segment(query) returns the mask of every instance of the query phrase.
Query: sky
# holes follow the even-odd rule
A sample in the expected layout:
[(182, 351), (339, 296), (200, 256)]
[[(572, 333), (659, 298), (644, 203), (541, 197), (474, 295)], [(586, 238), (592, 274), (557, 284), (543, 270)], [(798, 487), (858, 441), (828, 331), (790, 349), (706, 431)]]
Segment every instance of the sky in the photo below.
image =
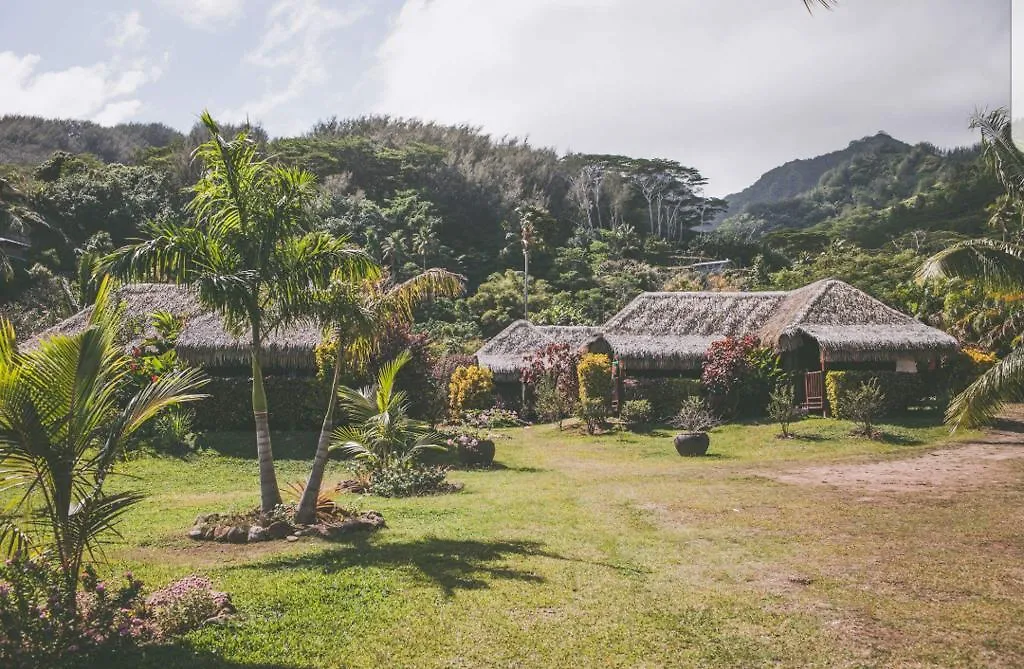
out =
[(478, 126), (492, 135), (526, 137), (532, 144), (570, 151), (667, 158), (698, 168), (709, 179), (708, 194), (724, 195), (747, 187), (766, 171), (785, 162), (844, 148), (850, 141), (882, 130), (907, 142), (929, 141), (945, 148), (975, 143), (967, 121), (974, 110), (1010, 105), (1011, 0), (842, 0), (839, 9), (808, 14), (800, 0), (90, 0), (0, 0), (0, 115), (12, 113), (91, 120), (103, 124), (157, 121), (187, 131), (205, 107), (222, 121), (256, 120), (273, 136), (300, 134), (327, 117), (383, 114)]

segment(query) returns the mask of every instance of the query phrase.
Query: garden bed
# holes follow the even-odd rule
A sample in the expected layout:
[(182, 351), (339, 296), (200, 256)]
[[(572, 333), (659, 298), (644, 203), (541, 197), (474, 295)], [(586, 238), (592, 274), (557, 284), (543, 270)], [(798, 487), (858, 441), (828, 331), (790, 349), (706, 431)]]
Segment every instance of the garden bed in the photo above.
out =
[(318, 537), (331, 540), (359, 532), (371, 532), (382, 528), (386, 525), (383, 516), (375, 511), (368, 511), (355, 513), (339, 507), (329, 510), (318, 510), (316, 523), (306, 525), (292, 523), (293, 509), (284, 506), (287, 512), (268, 517), (256, 510), (242, 514), (206, 514), (198, 516), (188, 535), (192, 540), (240, 544), (279, 540), (295, 541), (304, 536)]

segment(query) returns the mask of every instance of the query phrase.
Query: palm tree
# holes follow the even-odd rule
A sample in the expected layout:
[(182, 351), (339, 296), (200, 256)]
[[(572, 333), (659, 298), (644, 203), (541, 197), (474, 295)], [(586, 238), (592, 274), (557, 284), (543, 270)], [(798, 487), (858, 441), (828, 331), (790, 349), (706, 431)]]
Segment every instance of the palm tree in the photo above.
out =
[(358, 390), (346, 387), (339, 388), (339, 401), (350, 423), (335, 430), (333, 435), (334, 443), (332, 449), (361, 461), (373, 472), (395, 467), (410, 467), (421, 454), (429, 450), (438, 450), (442, 447), (434, 443), (438, 435), (425, 423), (408, 418), (409, 401), (406, 393), (395, 388), (397, 374), (412, 357), (405, 350), (394, 360), (384, 365), (379, 372), (375, 385)]
[[(977, 281), (991, 291), (1015, 294), (1024, 293), (1024, 246), (1000, 240), (978, 239), (956, 244), (929, 258), (919, 272), (919, 279), (942, 278), (957, 278)], [(1024, 347), (1018, 346), (953, 400), (947, 410), (946, 418), (955, 429), (961, 425), (975, 426), (993, 419), (1005, 402), (1024, 400)], [(1018, 212), (1024, 209), (1024, 154), (1014, 145), (1008, 113), (1001, 109), (987, 114), (977, 114), (972, 118), (971, 127), (981, 132), (984, 156), (1005, 189), (1009, 200)]]
[(315, 516), (316, 504), (327, 462), (342, 369), (346, 360), (365, 363), (378, 346), (381, 338), (389, 327), (412, 324), (416, 307), (439, 297), (457, 297), (463, 292), (464, 278), (442, 269), (432, 268), (402, 283), (394, 284), (389, 277), (378, 271), (361, 283), (337, 278), (324, 290), (315, 295), (311, 311), (316, 314), (324, 329), (336, 343), (331, 390), (313, 464), (296, 513), (296, 522), (309, 523)]
[(263, 378), (263, 342), (267, 336), (301, 316), (298, 306), (313, 288), (327, 283), (333, 269), (336, 274), (358, 276), (372, 263), (365, 253), (323, 232), (310, 232), (309, 207), (315, 195), (312, 173), (274, 165), (258, 155), (256, 145), (243, 130), (232, 140), (225, 139), (208, 111), (201, 118), (211, 138), (195, 150), (195, 157), (203, 164), (203, 174), (193, 189), (194, 197), (187, 209), (192, 219), (185, 223), (165, 222), (148, 226), (152, 239), (120, 249), (104, 260), (100, 267), (126, 279), (170, 281), (195, 287), (201, 304), (221, 314), (226, 329), (239, 337), (248, 334), (253, 383), (252, 400), (259, 464), (262, 513), (268, 513), (281, 502), (273, 461), (267, 402)]
[(18, 353), (13, 329), (8, 321), (0, 321), (0, 461), (5, 495), (11, 503), (0, 516), (0, 549), (9, 555), (22, 551), (46, 551), (53, 555), (62, 573), (68, 607), (72, 605), (85, 554), (95, 557), (103, 535), (116, 530), (116, 524), (125, 511), (142, 498), (138, 492), (105, 493), (104, 484), (118, 460), (127, 438), (166, 408), (205, 397), (195, 393), (206, 381), (198, 370), (172, 372), (123, 399), (131, 391), (130, 360), (117, 340), (120, 312), (111, 304), (108, 283), (102, 282), (86, 328), (76, 335), (57, 335), (41, 343), (35, 351)]

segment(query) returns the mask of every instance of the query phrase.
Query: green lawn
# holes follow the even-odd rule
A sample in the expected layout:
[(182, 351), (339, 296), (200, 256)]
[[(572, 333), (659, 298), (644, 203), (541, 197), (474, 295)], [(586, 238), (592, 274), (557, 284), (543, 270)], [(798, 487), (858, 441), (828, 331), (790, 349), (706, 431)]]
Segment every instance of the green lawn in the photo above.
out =
[[(1024, 661), (1024, 540), (1020, 534), (1021, 484), (954, 494), (874, 495), (819, 486), (795, 486), (774, 482), (770, 473), (828, 461), (907, 457), (948, 438), (942, 426), (886, 426), (891, 440), (880, 444), (847, 437), (849, 424), (816, 419), (795, 426), (805, 439), (779, 441), (772, 426), (730, 426), (714, 431), (710, 458), (682, 459), (673, 452), (670, 432), (587, 437), (546, 426), (504, 431), (494, 471), (453, 471), (450, 478), (466, 485), (459, 494), (406, 500), (342, 496), (348, 505), (384, 512), (389, 527), (373, 536), (334, 545), (313, 539), (246, 546), (198, 544), (183, 538), (197, 513), (251, 507), (257, 502), (257, 474), (248, 434), (216, 434), (207, 439), (222, 451), (184, 459), (144, 457), (125, 466), (150, 497), (124, 522), (129, 543), (110, 549), (113, 570), (130, 568), (153, 586), (192, 572), (205, 573), (232, 595), (240, 613), (235, 623), (194, 632), (184, 645), (118, 658), (123, 666), (474, 667), (1020, 666)], [(312, 452), (313, 435), (281, 434), (275, 444), (281, 483), (302, 480), (308, 462), (287, 457)], [(345, 476), (337, 462), (330, 471), (332, 484)]]

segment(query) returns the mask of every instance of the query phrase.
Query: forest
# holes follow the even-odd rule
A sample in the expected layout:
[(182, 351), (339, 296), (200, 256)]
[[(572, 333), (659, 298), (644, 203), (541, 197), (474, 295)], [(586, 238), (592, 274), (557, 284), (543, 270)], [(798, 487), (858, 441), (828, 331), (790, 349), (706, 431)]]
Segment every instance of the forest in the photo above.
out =
[[(964, 281), (916, 282), (913, 277), (926, 257), (955, 241), (986, 236), (1011, 242), (1020, 228), (1021, 214), (1003, 195), (978, 146), (946, 150), (928, 144), (908, 145), (884, 133), (851, 142), (846, 149), (775, 168), (743, 192), (721, 199), (708, 196), (700, 167), (658, 157), (559, 153), (515, 138), (489, 136), (478, 128), (377, 116), (322, 121), (299, 137), (270, 138), (260, 127), (250, 129), (272, 161), (305, 168), (317, 176), (318, 197), (309, 217), (312, 226), (360, 244), (399, 281), (431, 266), (464, 274), (468, 286), (463, 298), (437, 301), (417, 316), (437, 355), (473, 352), (480, 342), (523, 315), (524, 249), (529, 253), (529, 319), (542, 324), (598, 324), (641, 292), (653, 290), (787, 290), (826, 277), (841, 279), (976, 346), (1004, 355), (1014, 346), (1024, 321), (1019, 302)], [(185, 134), (157, 123), (104, 127), (88, 122), (8, 116), (0, 120), (0, 311), (24, 338), (51, 325), (93, 300), (93, 265), (106, 253), (142, 235), (145, 224), (181, 218), (199, 174), (191, 153), (205, 137), (200, 126)], [(733, 267), (722, 275), (704, 276), (688, 268), (698, 261), (730, 259)]]

